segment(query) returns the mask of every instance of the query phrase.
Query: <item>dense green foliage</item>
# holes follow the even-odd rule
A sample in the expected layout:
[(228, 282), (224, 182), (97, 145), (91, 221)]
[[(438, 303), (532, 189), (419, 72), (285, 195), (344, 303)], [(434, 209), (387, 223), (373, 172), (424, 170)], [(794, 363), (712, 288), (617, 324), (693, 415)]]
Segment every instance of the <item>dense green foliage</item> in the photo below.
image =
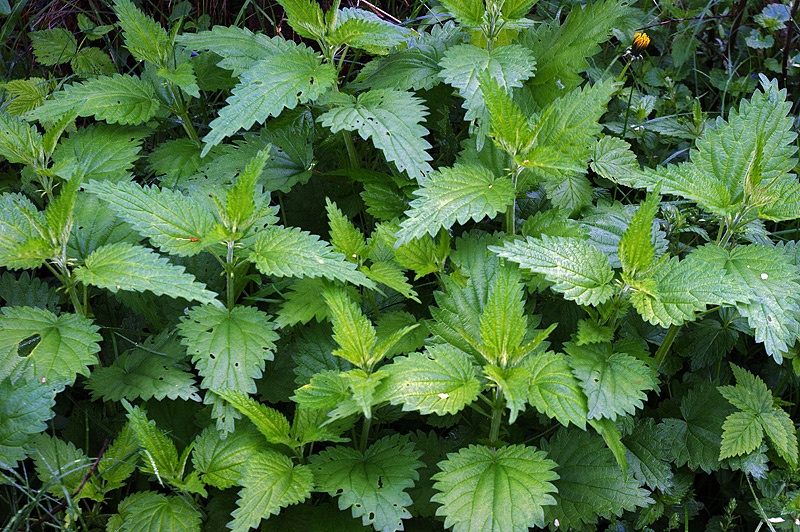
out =
[[(112, 25), (79, 16), (77, 34), (62, 26), (28, 33), (41, 73), (0, 83), (0, 479), (0, 514), (5, 531), (46, 529), (187, 532), (206, 530), (524, 532), (528, 530), (799, 530), (800, 518), (797, 424), (800, 395), (800, 195), (797, 120), (787, 82), (798, 68), (793, 4), (770, 3), (749, 14), (742, 2), (671, 2), (657, 9), (629, 1), (444, 0), (411, 6), (407, 24), (379, 10), (301, 0), (277, 0), (295, 39), (178, 15), (164, 25), (129, 0), (114, 0)], [(712, 30), (741, 53), (737, 67), (715, 65), (700, 37)], [(18, 12), (0, 0), (1, 35), (11, 35)]]

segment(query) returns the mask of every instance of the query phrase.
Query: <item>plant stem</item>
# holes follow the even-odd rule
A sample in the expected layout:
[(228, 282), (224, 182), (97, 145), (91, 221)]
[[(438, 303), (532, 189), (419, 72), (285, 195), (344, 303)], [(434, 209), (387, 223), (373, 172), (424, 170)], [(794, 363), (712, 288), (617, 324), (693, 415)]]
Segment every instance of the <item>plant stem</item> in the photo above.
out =
[(492, 406), (491, 427), (489, 437), (491, 444), (493, 444), (498, 440), (503, 411), (501, 392), (500, 388), (495, 389), (495, 397)]
[(504, 220), (504, 231), (509, 235), (515, 235), (515, 210), (516, 200), (510, 205), (509, 205), (505, 213)]
[(681, 327), (680, 325), (671, 325), (664, 339), (658, 349), (655, 355), (655, 360), (657, 364), (656, 370), (660, 369), (663, 362)]
[(227, 245), (227, 254), (225, 267), (226, 273), (226, 284), (227, 306), (228, 310), (232, 310), (235, 305), (235, 287), (234, 272), (235, 268), (233, 252), (234, 246), (234, 242), (228, 240)]
[(362, 424), (362, 431), (360, 441), (359, 449), (362, 454), (366, 451), (368, 441), (369, 431), (371, 427), (371, 418), (365, 418)]
[(356, 169), (360, 168), (359, 158), (356, 152), (350, 131), (342, 130), (342, 134), (344, 139), (346, 148), (350, 162), (351, 168)]

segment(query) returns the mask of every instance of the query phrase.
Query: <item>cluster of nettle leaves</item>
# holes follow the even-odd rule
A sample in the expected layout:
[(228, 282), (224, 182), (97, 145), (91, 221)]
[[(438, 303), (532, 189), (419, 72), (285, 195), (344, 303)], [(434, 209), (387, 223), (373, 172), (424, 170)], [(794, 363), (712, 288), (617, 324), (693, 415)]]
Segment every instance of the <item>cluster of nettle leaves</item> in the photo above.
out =
[[(14, 191), (0, 194), (0, 296), (7, 302), (0, 315), (0, 473), (7, 484), (24, 484), (22, 468), (30, 458), (45, 491), (68, 500), (67, 523), (92, 519), (81, 500), (104, 502), (108, 531), (191, 531), (222, 526), (242, 532), (261, 524), (269, 530), (433, 530), (515, 532), (534, 527), (577, 529), (622, 516), (638, 527), (672, 525), (698, 512), (692, 491), (694, 477), (727, 469), (757, 479), (776, 468), (796, 487), (797, 427), (761, 378), (725, 359), (736, 343), (750, 335), (789, 377), (800, 329), (800, 251), (794, 242), (748, 241), (760, 220), (782, 221), (800, 218), (800, 186), (794, 173), (796, 144), (784, 91), (766, 77), (749, 100), (707, 126), (684, 163), (642, 169), (626, 141), (604, 135), (600, 119), (623, 84), (606, 79), (583, 83), (587, 60), (630, 8), (611, 0), (574, 8), (564, 20), (535, 23), (527, 17), (535, 0), (440, 0), (449, 17), (418, 31), (386, 22), (367, 11), (334, 5), (327, 13), (310, 0), (281, 0), (293, 30), (316, 48), (230, 26), (192, 33), (168, 32), (127, 0), (114, 3), (126, 48), (139, 64), (138, 74), (120, 74), (63, 29), (32, 34), (37, 59), (46, 65), (69, 64), (92, 75), (54, 88), (41, 80), (19, 80), (6, 89), (17, 96), (0, 113), (0, 154), (19, 172)], [(364, 207), (357, 226), (332, 200), (327, 202), (330, 241), (283, 224), (274, 201), (309, 180), (317, 161), (330, 151), (347, 153), (341, 168), (324, 168), (318, 179), (353, 179)], [(82, 389), (107, 406), (101, 417), (111, 444), (90, 457), (51, 421), (58, 396), (80, 397)], [(694, 226), (694, 246), (681, 239), (688, 226), (658, 216), (688, 206), (706, 212), (717, 238)], [(432, 167), (434, 148), (454, 125), (470, 132), (454, 162)], [(197, 413), (193, 426), (156, 425), (152, 413), (170, 403)], [(231, 91), (207, 127), (200, 123), (196, 103), (215, 91)], [(342, 59), (352, 49), (374, 57), (351, 80)], [(794, 518), (788, 491), (757, 516)], [(142, 140), (178, 127), (185, 130), (141, 155)], [(639, 205), (610, 200), (620, 186), (643, 190)], [(161, 182), (143, 186), (129, 173), (135, 163)], [(32, 507), (16, 508), (12, 528), (23, 527)]]

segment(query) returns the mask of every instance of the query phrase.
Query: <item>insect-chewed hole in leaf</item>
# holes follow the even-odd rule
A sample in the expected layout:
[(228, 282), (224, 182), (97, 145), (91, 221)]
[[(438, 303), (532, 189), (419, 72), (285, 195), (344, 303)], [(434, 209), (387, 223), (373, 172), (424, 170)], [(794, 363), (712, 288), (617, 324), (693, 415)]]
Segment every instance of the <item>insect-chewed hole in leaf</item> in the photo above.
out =
[(39, 334), (35, 334), (28, 337), (19, 342), (17, 349), (18, 354), (22, 357), (26, 357), (30, 355), (36, 348), (39, 344), (41, 340), (41, 336)]
[(370, 521), (374, 520), (375, 516), (375, 513), (373, 512), (369, 512), (368, 516), (368, 520)]
[[(336, 491), (336, 495), (339, 495), (343, 493), (343, 489), (341, 488), (340, 488)], [(322, 469), (320, 468), (319, 468), (320, 470)]]
[(209, 358), (213, 359), (211, 360), (216, 360), (216, 354), (212, 353), (209, 353)]
[(377, 478), (378, 487), (381, 488), (383, 487), (383, 483), (382, 476), (379, 475), (378, 480)]

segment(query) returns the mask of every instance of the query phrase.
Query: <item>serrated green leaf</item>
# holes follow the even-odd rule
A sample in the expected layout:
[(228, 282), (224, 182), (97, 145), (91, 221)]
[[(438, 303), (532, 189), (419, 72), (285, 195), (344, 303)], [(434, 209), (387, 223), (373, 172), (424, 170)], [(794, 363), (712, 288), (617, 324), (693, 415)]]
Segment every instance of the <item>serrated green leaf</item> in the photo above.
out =
[(587, 242), (577, 238), (543, 236), (535, 240), (529, 237), (524, 241), (520, 240), (507, 243), (502, 247), (490, 246), (490, 250), (502, 257), (519, 264), (521, 267), (544, 275), (547, 280), (554, 283), (553, 288), (564, 295), (567, 299), (574, 300), (579, 304), (597, 305), (606, 301), (615, 292), (611, 282), (614, 275), (608, 260), (602, 252)]
[(446, 344), (426, 348), (424, 352), (394, 358), (392, 363), (381, 368), (388, 374), (382, 382), (380, 394), (394, 404), (402, 404), (403, 411), (416, 410), (423, 414), (435, 413), (439, 415), (454, 414), (458, 412), (476, 399), (481, 390), (481, 385), (474, 366), (467, 355), (455, 347)]
[(317, 40), (326, 36), (326, 22), (320, 5), (312, 0), (278, 0), (285, 11), (290, 24), (297, 34), (305, 38)]
[(522, 82), (531, 77), (536, 69), (536, 61), (530, 51), (523, 47), (515, 44), (495, 48), (491, 51), (469, 44), (462, 44), (447, 49), (440, 63), (442, 70), (439, 75), (450, 85), (458, 90), (460, 96), (466, 100), (462, 106), (467, 110), (465, 117), (468, 121), (478, 119), (483, 127), (488, 127), (489, 118), (479, 80), (482, 73), (486, 72), (505, 90), (523, 86)]
[(622, 267), (626, 275), (636, 278), (638, 273), (643, 272), (650, 268), (655, 257), (655, 247), (652, 241), (652, 230), (654, 218), (659, 208), (660, 196), (650, 193), (644, 202), (640, 204), (620, 242), (619, 249), (619, 256)]
[(344, 406), (341, 412), (334, 411), (332, 417), (336, 418), (343, 417), (351, 412), (352, 409), (351, 402), (357, 407), (367, 420), (372, 418), (372, 406), (378, 403), (377, 391), (385, 374), (383, 370), (376, 371), (369, 374), (360, 369), (354, 369), (341, 374), (347, 383), (351, 396)]
[[(90, 319), (78, 315), (63, 313), (58, 316), (44, 309), (28, 307), (5, 307), (0, 316), (0, 345), (7, 349), (10, 356), (0, 359), (0, 375), (22, 376), (27, 380), (46, 382), (63, 382), (73, 383), (78, 374), (89, 375), (89, 366), (97, 363), (96, 353), (100, 351), (98, 328)], [(27, 346), (28, 352), (20, 357), (17, 352), (21, 342), (33, 339), (34, 347)]]
[(611, 30), (619, 18), (625, 15), (626, 11), (619, 0), (609, 2), (599, 2), (588, 4), (579, 9), (571, 9), (563, 23), (558, 19), (551, 22), (535, 25), (521, 35), (520, 42), (531, 51), (537, 62), (537, 75), (528, 82), (533, 88), (531, 94), (540, 107), (545, 107), (559, 98), (568, 90), (581, 84), (584, 79), (580, 74), (590, 67), (587, 58), (597, 53), (601, 49), (597, 45), (606, 42), (612, 35)]
[(69, 62), (77, 53), (78, 44), (74, 36), (68, 30), (61, 28), (53, 28), (49, 29), (29, 32), (28, 35), (31, 40), (36, 61), (45, 66), (53, 66)]
[(546, 453), (529, 446), (513, 445), (494, 449), (483, 446), (471, 445), (455, 453), (449, 453), (447, 459), (437, 464), (442, 471), (433, 475), (434, 489), (438, 491), (432, 500), (442, 504), (435, 515), (445, 516), (445, 528), (452, 527), (455, 532), (526, 532), (531, 527), (540, 527), (544, 525), (544, 506), (556, 504), (552, 494), (557, 490), (552, 482), (560, 477), (552, 470), (559, 465), (548, 458)]
[(646, 418), (638, 421), (633, 430), (622, 439), (626, 449), (626, 457), (635, 478), (652, 488), (664, 491), (673, 486), (673, 473), (668, 462), (666, 449), (661, 441), (658, 429), (652, 419)]
[(36, 268), (42, 265), (45, 259), (53, 255), (52, 245), (44, 239), (49, 236), (44, 216), (28, 198), (20, 194), (5, 194), (0, 195), (0, 264), (12, 269), (23, 268)]
[(228, 489), (239, 482), (241, 475), (240, 469), (251, 460), (254, 455), (263, 445), (263, 437), (254, 429), (247, 425), (239, 424), (233, 433), (222, 433), (213, 427), (207, 427), (197, 438), (193, 447), (192, 460), (195, 470), (199, 472), (203, 481), (208, 484), (220, 489)]
[(178, 330), (199, 374), (203, 377), (201, 386), (221, 394), (221, 390), (230, 390), (246, 393), (252, 393), (256, 391), (254, 379), (261, 377), (267, 360), (272, 360), (277, 336), (267, 314), (252, 307), (236, 306), (229, 310), (206, 305), (192, 308), (178, 326)]
[(4, 300), (6, 306), (22, 306), (35, 307), (54, 311), (62, 298), (56, 291), (56, 289), (44, 280), (31, 275), (27, 272), (23, 272), (17, 277), (6, 271), (0, 278), (0, 299)]
[(376, 14), (362, 9), (348, 8), (339, 9), (336, 15), (336, 23), (333, 29), (326, 38), (330, 46), (335, 47), (346, 45), (352, 48), (364, 50), (371, 54), (385, 55), (392, 48), (402, 43), (411, 32), (406, 29), (379, 18)]
[(520, 19), (526, 16), (534, 5), (539, 0), (505, 0), (501, 7), (501, 13), (506, 20), (511, 20)]
[(491, 134), (495, 142), (504, 150), (512, 156), (528, 152), (536, 140), (535, 136), (527, 117), (523, 113), (505, 89), (501, 88), (495, 80), (489, 77), (488, 73), (484, 72), (479, 76), (480, 86), (491, 120)]
[(326, 209), (330, 231), (330, 240), (331, 244), (336, 251), (343, 254), (349, 261), (357, 263), (367, 248), (367, 244), (362, 232), (356, 228), (353, 224), (336, 205), (336, 204), (326, 197)]
[(158, 146), (147, 155), (148, 166), (154, 172), (156, 176), (173, 179), (177, 182), (194, 174), (201, 165), (200, 153), (202, 148), (191, 139), (184, 138), (166, 140)]
[(469, 220), (479, 221), (505, 211), (514, 200), (514, 189), (511, 180), (505, 176), (495, 176), (487, 169), (481, 166), (457, 164), (451, 168), (444, 168), (430, 174), (419, 189), (413, 193), (419, 197), (410, 203), (411, 210), (406, 211), (408, 218), (402, 222), (395, 246), (404, 244), (428, 234), (434, 237), (442, 228), (449, 229), (456, 223), (465, 223)]
[(306, 277), (313, 278), (324, 277), (329, 279), (350, 282), (356, 285), (374, 288), (375, 284), (355, 268), (354, 264), (346, 261), (344, 256), (334, 250), (328, 243), (319, 240), (319, 237), (297, 228), (286, 228), (278, 226), (272, 226), (261, 230), (249, 258), (263, 274), (281, 277)]
[(572, 371), (564, 353), (547, 352), (529, 357), (525, 362), (525, 366), (529, 373), (528, 392), (528, 400), (537, 410), (555, 419), (566, 427), (570, 422), (584, 430), (588, 413), (587, 399)]
[(238, 77), (260, 60), (293, 49), (295, 45), (291, 41), (279, 36), (271, 38), (261, 33), (253, 33), (250, 29), (231, 26), (216, 25), (210, 30), (203, 31), (193, 34), (185, 33), (177, 37), (176, 41), (192, 50), (204, 50), (212, 52), (221, 58), (218, 63), (219, 67), (232, 71), (233, 76)]
[(19, 163), (33, 166), (44, 165), (45, 156), (42, 135), (35, 127), (27, 124), (20, 118), (11, 115), (4, 111), (0, 111), (0, 156), (4, 157), (11, 163)]
[(323, 293), (333, 324), (334, 340), (342, 347), (332, 353), (359, 367), (365, 367), (370, 361), (372, 352), (377, 342), (375, 330), (371, 323), (363, 314), (358, 306), (352, 302), (343, 290), (336, 288), (326, 288)]
[(481, 23), (485, 14), (485, 7), (482, 0), (442, 0), (441, 3), (451, 14), (455, 16), (457, 20), (463, 24), (477, 28)]
[(188, 95), (196, 98), (200, 98), (200, 89), (191, 63), (182, 63), (171, 69), (160, 68), (156, 73), (157, 76), (164, 79), (180, 88)]
[(174, 443), (165, 432), (157, 427), (155, 421), (148, 419), (146, 410), (134, 405), (123, 399), (122, 403), (127, 413), (127, 417), (132, 429), (136, 433), (136, 438), (141, 449), (141, 458), (144, 464), (144, 470), (157, 476), (160, 481), (164, 479), (168, 481), (180, 479), (178, 473), (180, 466), (178, 453)]
[(233, 519), (228, 526), (234, 532), (244, 532), (258, 525), (261, 520), (279, 512), (282, 508), (304, 501), (314, 488), (314, 476), (309, 465), (294, 465), (289, 458), (274, 451), (265, 450), (254, 453), (244, 468), (239, 483), (244, 488), (240, 491), (236, 510), (232, 513)]
[(187, 364), (182, 361), (186, 354), (175, 335), (163, 333), (157, 336), (150, 337), (134, 348), (122, 354), (112, 363), (93, 371), (86, 386), (91, 391), (93, 399), (101, 398), (106, 401), (118, 401), (124, 398), (129, 400), (154, 398), (159, 401), (165, 398), (200, 401), (196, 384)]
[(527, 369), (523, 366), (510, 367), (502, 368), (491, 364), (483, 366), (483, 372), (486, 378), (493, 382), (505, 401), (505, 405), (509, 411), (509, 424), (513, 424), (516, 420), (519, 413), (525, 411), (525, 404), (528, 400), (528, 391), (529, 375)]
[(262, 123), (269, 117), (279, 115), (284, 108), (293, 109), (298, 105), (315, 99), (332, 87), (336, 79), (335, 70), (330, 64), (321, 62), (319, 57), (310, 49), (302, 45), (296, 45), (291, 49), (285, 50), (279, 55), (272, 55), (260, 60), (240, 75), (240, 83), (233, 89), (232, 94), (227, 100), (227, 105), (221, 109), (218, 116), (210, 123), (211, 131), (202, 139), (206, 143), (200, 156), (205, 156), (213, 146), (217, 145), (225, 138), (241, 130), (250, 128), (255, 122)]
[(265, 148), (256, 153), (238, 177), (233, 185), (227, 193), (225, 204), (225, 225), (234, 233), (246, 229), (252, 222), (257, 207), (256, 200), (260, 192), (256, 187), (256, 181), (261, 175), (271, 152), (271, 145), (267, 145)]
[(149, 491), (135, 493), (127, 497), (119, 503), (118, 514), (121, 526), (118, 530), (122, 532), (201, 532), (202, 513), (182, 497), (162, 494)]
[(763, 342), (767, 353), (778, 362), (782, 361), (784, 352), (800, 338), (800, 314), (797, 309), (800, 305), (800, 273), (783, 251), (777, 248), (754, 244), (727, 249), (714, 245), (707, 245), (697, 249), (692, 256), (725, 274), (723, 279), (733, 286), (720, 295), (722, 302), (729, 304), (733, 303), (742, 315), (746, 317), (750, 326), (754, 328), (756, 341)]
[(234, 408), (249, 418), (269, 443), (292, 445), (293, 442), (289, 435), (291, 426), (285, 416), (276, 410), (254, 400), (244, 393), (238, 391), (219, 389), (213, 391), (218, 395), (230, 403)]
[(26, 459), (25, 449), (35, 434), (45, 431), (47, 427), (45, 422), (52, 418), (56, 392), (51, 383), (43, 383), (39, 381), (34, 381), (22, 383), (12, 383), (10, 379), (0, 379), (0, 397), (4, 397), (0, 404), (0, 467), (11, 470), (16, 467), (17, 462)]
[(181, 298), (206, 304), (216, 301), (216, 294), (207, 290), (203, 284), (197, 282), (191, 274), (186, 273), (184, 267), (171, 264), (168, 260), (147, 248), (122, 242), (103, 246), (90, 254), (85, 260), (84, 265), (75, 269), (76, 279), (85, 284), (107, 289), (114, 293), (120, 290), (139, 291), (149, 290), (157, 295), (167, 295), (174, 298)]
[(92, 253), (107, 244), (125, 242), (132, 244), (138, 244), (143, 238), (129, 224), (117, 217), (111, 209), (97, 197), (87, 194), (78, 194), (73, 212), (74, 221), (73, 226), (67, 246), (67, 258), (82, 262)]
[(398, 292), (407, 298), (418, 302), (417, 293), (408, 282), (404, 273), (394, 262), (377, 262), (367, 266), (365, 266), (360, 269), (368, 277), (375, 282), (386, 286)]
[(325, 279), (313, 279), (305, 278), (295, 280), (290, 287), (289, 291), (284, 293), (284, 300), (276, 314), (274, 321), (276, 328), (283, 328), (300, 323), (305, 324), (313, 319), (318, 322), (326, 320), (329, 316), (328, 307), (323, 298), (318, 297), (326, 285)]
[(482, 354), (489, 362), (500, 367), (515, 366), (521, 355), (526, 354), (520, 352), (520, 346), (527, 331), (527, 319), (524, 315), (524, 302), (525, 296), (519, 269), (514, 267), (500, 267), (492, 281), (487, 300), (480, 318), (480, 337), (482, 345)]
[(428, 162), (433, 158), (426, 151), (432, 147), (424, 138), (430, 132), (420, 124), (428, 113), (421, 100), (408, 91), (388, 90), (370, 90), (361, 94), (353, 101), (349, 100), (338, 101), (336, 106), (319, 117), (321, 123), (335, 133), (342, 130), (357, 131), (363, 140), (372, 140), (375, 146), (382, 151), (387, 161), (393, 163), (400, 172), (406, 172), (409, 176), (422, 182), (432, 169)]
[(762, 428), (758, 421), (758, 416), (752, 412), (739, 411), (731, 414), (726, 418), (722, 426), (723, 430), (719, 460), (730, 457), (749, 453), (757, 448), (761, 443), (763, 436)]
[(588, 399), (588, 419), (610, 418), (613, 422), (618, 415), (633, 414), (637, 408), (642, 408), (646, 393), (657, 386), (655, 372), (640, 360), (632, 355), (622, 352), (615, 352), (612, 344), (608, 343), (579, 346), (568, 342), (563, 348), (570, 355), (569, 362)]
[(405, 490), (411, 488), (419, 477), (417, 470), (424, 465), (418, 458), (423, 454), (410, 443), (396, 434), (378, 440), (363, 453), (351, 448), (338, 446), (329, 448), (310, 458), (317, 488), (333, 496), (339, 495), (339, 509), (351, 508), (353, 518), (361, 517), (363, 525), (372, 525), (377, 532), (391, 532), (403, 530), (403, 520), (412, 517), (407, 508), (413, 502)]
[(119, 24), (122, 29), (126, 47), (138, 61), (148, 61), (162, 68), (172, 48), (170, 37), (164, 29), (150, 17), (146, 15), (129, 0), (114, 0), (114, 9), (119, 20)]
[(545, 507), (545, 521), (552, 523), (558, 518), (560, 527), (566, 529), (579, 527), (586, 523), (594, 523), (599, 516), (609, 519), (621, 515), (624, 510), (632, 511), (637, 507), (644, 507), (653, 502), (648, 493), (637, 480), (622, 471), (611, 452), (606, 446), (602, 438), (589, 432), (562, 428), (543, 447), (550, 457), (557, 465), (555, 472), (561, 477), (553, 483), (559, 492), (553, 495), (557, 505)]
[(78, 82), (63, 86), (62, 90), (54, 93), (52, 97), (27, 115), (30, 119), (42, 122), (57, 120), (65, 114), (73, 112), (78, 116), (86, 117), (93, 116), (97, 119), (119, 124), (138, 125), (148, 121), (160, 109), (151, 84), (129, 75), (115, 74), (111, 76), (98, 77), (82, 83)]
[(628, 175), (637, 173), (640, 169), (637, 159), (631, 148), (630, 144), (619, 138), (610, 136), (602, 136), (595, 145), (590, 166), (596, 173), (602, 177), (616, 182), (620, 179)]
[(102, 459), (97, 463), (97, 475), (102, 481), (105, 492), (122, 487), (136, 468), (138, 445), (135, 434), (131, 427), (130, 423), (126, 423), (103, 455)]
[(349, 387), (349, 383), (344, 372), (333, 370), (324, 370), (312, 376), (310, 382), (296, 389), (295, 394), (291, 399), (303, 407), (312, 410), (319, 410), (327, 413), (328, 417), (325, 424), (362, 411), (351, 397), (352, 393)]
[(580, 346), (590, 344), (611, 342), (613, 339), (614, 331), (611, 327), (599, 325), (595, 319), (583, 319), (578, 322), (578, 328), (574, 336), (576, 345)]
[[(28, 112), (42, 104), (49, 93), (51, 83), (42, 78), (31, 77), (26, 79), (17, 79), (8, 81), (0, 84), (0, 87), (6, 92), (7, 98), (4, 109), (4, 113), (0, 113), (0, 122), (5, 113), (9, 114), (18, 117)], [(2, 135), (0, 135), (0, 142), (2, 142)]]
[(84, 182), (93, 179), (98, 180), (127, 181), (130, 176), (129, 171), (139, 157), (141, 140), (148, 134), (147, 129), (97, 123), (70, 134), (68, 138), (62, 137), (53, 154), (54, 163), (64, 162), (70, 158), (75, 158), (78, 166), (84, 174)]
[(142, 187), (133, 183), (115, 183), (93, 181), (83, 186), (87, 190), (107, 202), (118, 215), (130, 223), (143, 235), (150, 238), (152, 243), (164, 251), (181, 256), (190, 256), (201, 252), (208, 244), (205, 240), (215, 221), (212, 215), (202, 204), (176, 191), (149, 186)]
[(760, 417), (759, 422), (769, 438), (778, 454), (793, 467), (797, 467), (798, 459), (798, 443), (796, 431), (794, 423), (791, 418), (786, 412), (776, 406), (773, 411)]
[(292, 437), (296, 439), (300, 445), (305, 445), (309, 443), (328, 441), (338, 443), (350, 441), (347, 437), (341, 435), (351, 429), (355, 423), (356, 418), (352, 417), (348, 419), (330, 422), (326, 412), (322, 410), (314, 410), (298, 406), (295, 410), (292, 429)]
[[(39, 434), (31, 445), (31, 454), (37, 475), (44, 485), (46, 491), (58, 497), (63, 497), (66, 493), (72, 495), (73, 501), (88, 498), (98, 501), (102, 500), (102, 494), (98, 493), (94, 482), (83, 482), (92, 464), (84, 452), (71, 443), (45, 434)], [(81, 490), (77, 490), (79, 486), (83, 486)]]
[(725, 419), (732, 411), (730, 406), (719, 393), (715, 387), (709, 384), (701, 384), (692, 389), (681, 401), (681, 411), (683, 419), (664, 418), (659, 425), (661, 437), (677, 466), (687, 465), (693, 469), (700, 468), (707, 472), (719, 469), (719, 451), (721, 443), (722, 426)]

